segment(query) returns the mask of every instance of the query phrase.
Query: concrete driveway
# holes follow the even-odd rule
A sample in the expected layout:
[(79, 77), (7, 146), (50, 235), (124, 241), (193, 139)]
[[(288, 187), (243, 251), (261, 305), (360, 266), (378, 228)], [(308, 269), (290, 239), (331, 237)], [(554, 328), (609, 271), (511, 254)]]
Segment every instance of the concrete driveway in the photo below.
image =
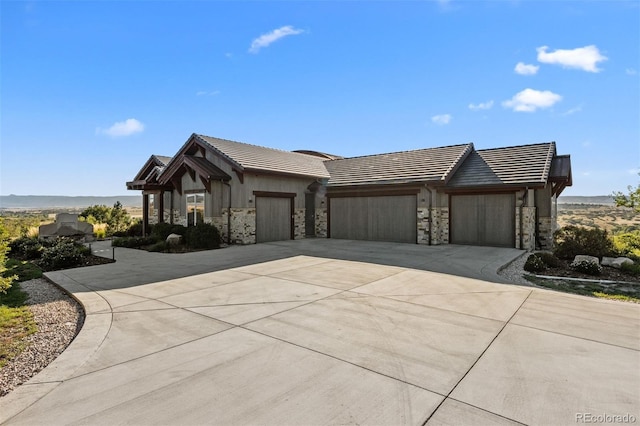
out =
[[(44, 371), (0, 401), (0, 421), (9, 424), (158, 424), (317, 425), (332, 424), (421, 425), (560, 424), (640, 422), (640, 305), (605, 301), (501, 283), (496, 270), (522, 253), (518, 250), (459, 246), (424, 247), (411, 245), (317, 239), (266, 244), (170, 256), (116, 248), (116, 264), (48, 273), (48, 277), (72, 293), (86, 307), (86, 324), (68, 349)], [(111, 247), (96, 243), (93, 249), (110, 257)]]

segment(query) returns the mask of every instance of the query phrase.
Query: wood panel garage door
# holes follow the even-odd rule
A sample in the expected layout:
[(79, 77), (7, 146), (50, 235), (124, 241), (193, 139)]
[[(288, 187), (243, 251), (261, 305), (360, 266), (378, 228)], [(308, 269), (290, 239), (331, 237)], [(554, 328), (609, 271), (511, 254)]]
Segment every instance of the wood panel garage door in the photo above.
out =
[(417, 239), (417, 195), (404, 195), (402, 196), (385, 196), (330, 198), (330, 237), (344, 239), (399, 242), (416, 243)]
[(515, 194), (482, 194), (478, 195), (451, 195), (450, 216), (451, 244), (461, 244), (511, 247), (515, 247)]
[(256, 196), (256, 242), (259, 243), (273, 241), (279, 241), (292, 239), (292, 198)]

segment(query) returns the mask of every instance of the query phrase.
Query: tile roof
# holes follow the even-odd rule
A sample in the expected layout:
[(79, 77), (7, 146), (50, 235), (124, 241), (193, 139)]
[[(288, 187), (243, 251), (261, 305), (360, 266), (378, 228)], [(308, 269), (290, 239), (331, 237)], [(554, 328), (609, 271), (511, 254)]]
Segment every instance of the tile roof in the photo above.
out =
[(265, 171), (283, 174), (315, 177), (327, 179), (329, 175), (322, 158), (315, 156), (263, 147), (249, 144), (195, 134), (195, 138), (216, 151), (243, 171)]
[(331, 175), (328, 185), (329, 187), (376, 184), (391, 184), (421, 182), (446, 182), (450, 177), (451, 173), (468, 154), (473, 151), (473, 143), (459, 145), (415, 150), (350, 158), (328, 161), (325, 164)]
[(554, 142), (489, 149), (475, 151), (468, 156), (448, 183), (449, 187), (471, 187), (505, 185), (545, 184), (548, 180), (552, 162), (556, 151)]

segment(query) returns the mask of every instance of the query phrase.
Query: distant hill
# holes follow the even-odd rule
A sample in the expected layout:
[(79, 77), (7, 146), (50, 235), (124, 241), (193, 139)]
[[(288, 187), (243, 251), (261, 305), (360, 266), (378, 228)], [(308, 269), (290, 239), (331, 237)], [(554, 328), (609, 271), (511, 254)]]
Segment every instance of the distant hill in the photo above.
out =
[(603, 205), (616, 205), (612, 197), (608, 195), (603, 195), (601, 196), (562, 196), (558, 198), (558, 204), (580, 204)]
[(140, 207), (142, 204), (142, 195), (134, 196), (130, 195), (124, 196), (47, 196), (29, 195), (25, 196), (19, 195), (9, 195), (7, 196), (0, 196), (0, 209), (33, 209), (56, 208), (85, 208), (94, 205), (103, 205), (112, 206), (118, 201), (125, 207)]

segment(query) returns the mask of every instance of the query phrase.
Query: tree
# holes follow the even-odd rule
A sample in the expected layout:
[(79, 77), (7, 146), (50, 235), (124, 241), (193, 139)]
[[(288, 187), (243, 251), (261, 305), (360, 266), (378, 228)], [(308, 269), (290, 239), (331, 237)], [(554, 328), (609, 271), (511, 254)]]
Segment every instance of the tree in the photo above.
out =
[(112, 209), (104, 205), (93, 205), (95, 206), (90, 206), (83, 210), (79, 215), (79, 216), (83, 218), (88, 222), (93, 224), (100, 223), (107, 223)]
[(107, 222), (107, 234), (112, 235), (119, 232), (123, 232), (127, 230), (131, 223), (131, 218), (127, 211), (123, 208), (121, 203), (118, 200), (110, 211), (109, 216)]
[(617, 206), (624, 206), (633, 208), (636, 212), (640, 212), (640, 185), (634, 187), (630, 185), (627, 188), (629, 193), (625, 194), (621, 192), (613, 192), (612, 195)]
[(0, 294), (4, 293), (11, 288), (12, 282), (16, 279), (15, 275), (7, 277), (4, 276), (7, 269), (6, 266), (6, 256), (9, 251), (9, 238), (8, 233), (4, 225), (4, 219), (0, 217)]

